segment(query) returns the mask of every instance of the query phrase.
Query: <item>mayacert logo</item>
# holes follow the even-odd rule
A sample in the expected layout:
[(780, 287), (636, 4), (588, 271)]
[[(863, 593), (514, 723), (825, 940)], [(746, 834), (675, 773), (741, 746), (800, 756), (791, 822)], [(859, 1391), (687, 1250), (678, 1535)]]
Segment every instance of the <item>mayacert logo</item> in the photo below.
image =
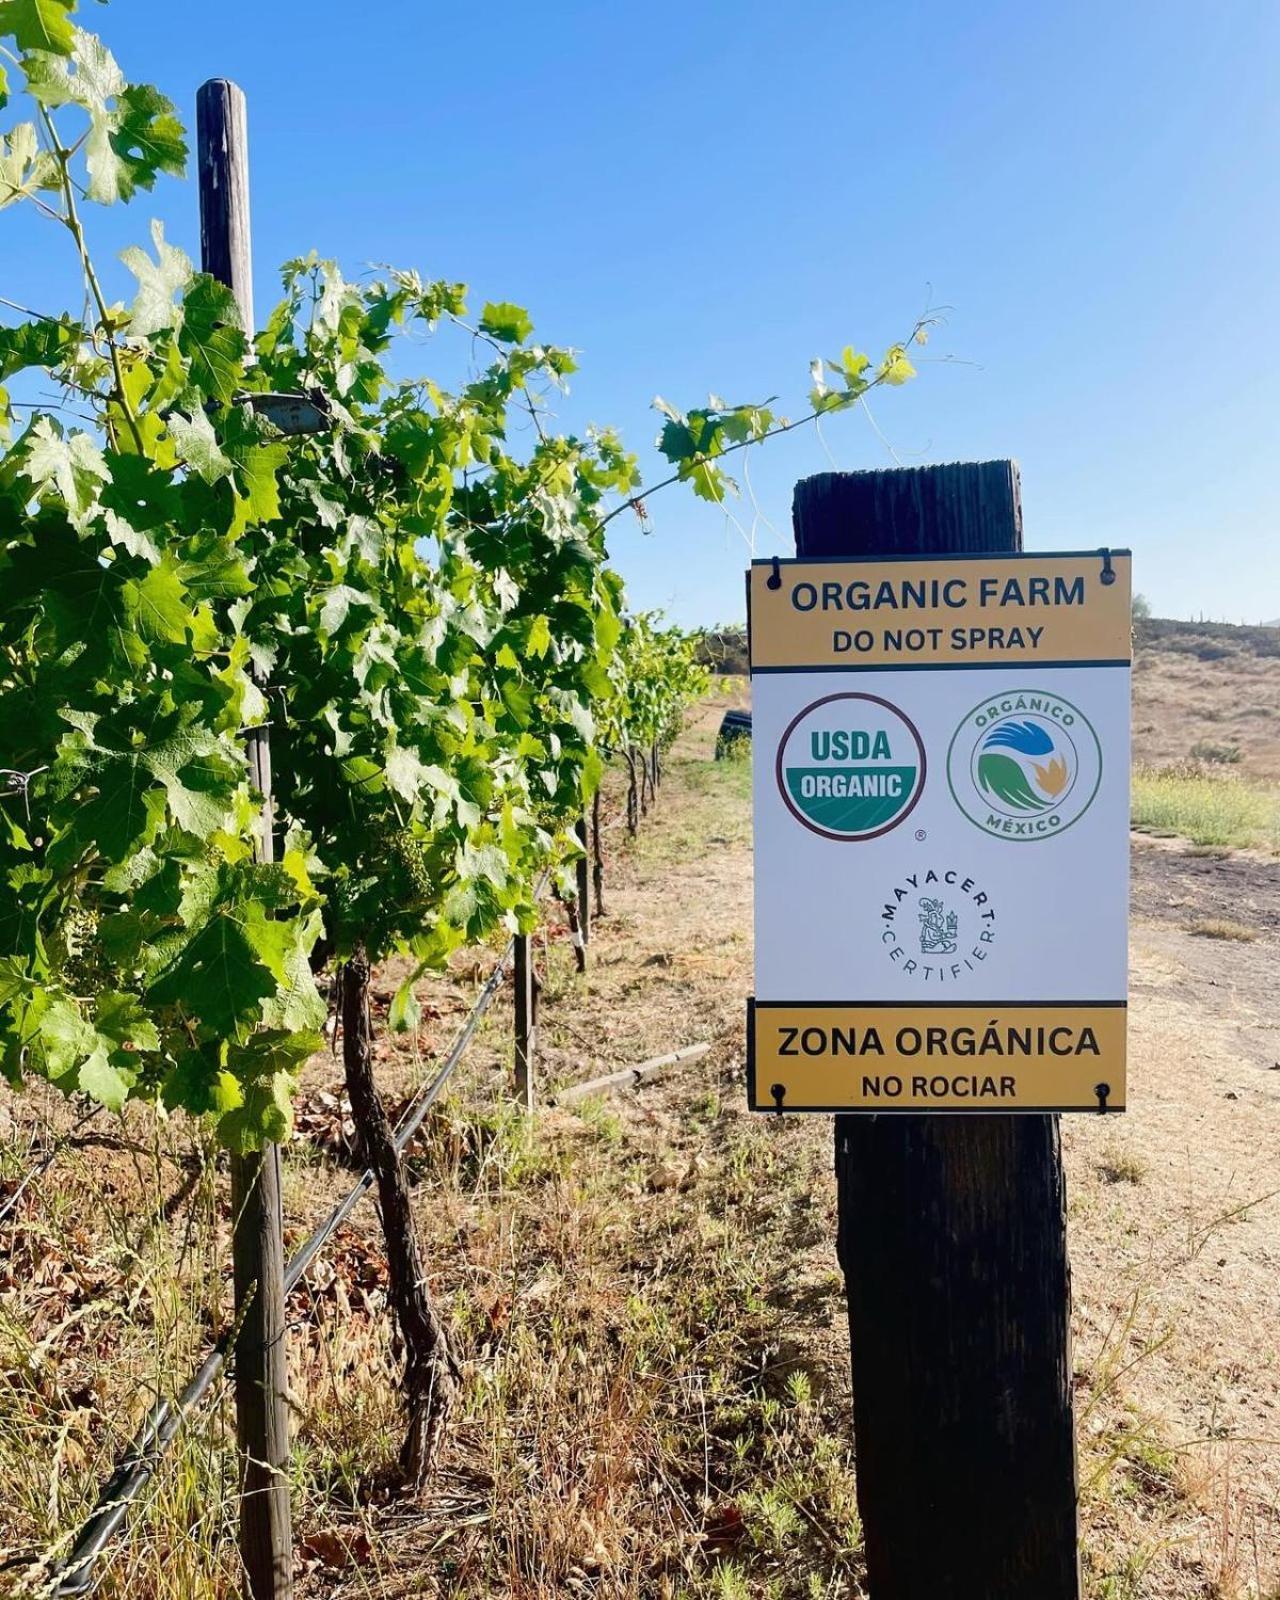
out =
[(1102, 767), (1099, 740), (1080, 708), (1058, 696), (1029, 690), (1003, 693), (972, 709), (955, 732), (948, 751), (948, 782), (955, 800), (968, 818), (985, 831), (997, 837), (1028, 841), (1052, 837), (1073, 824), (1088, 809), (1098, 790)]
[(990, 893), (970, 872), (952, 867), (917, 867), (894, 884), (882, 906), (880, 943), (889, 961), (905, 976), (930, 988), (961, 981), (968, 974), (981, 973), (996, 944), (997, 914)]
[(779, 744), (776, 765), (778, 787), (789, 810), (805, 827), (829, 839), (859, 840), (877, 837), (902, 822), (920, 798), (926, 771), (925, 749), (916, 728), (900, 710), (881, 698), (867, 694), (845, 693), (826, 697), (809, 705), (790, 723)]

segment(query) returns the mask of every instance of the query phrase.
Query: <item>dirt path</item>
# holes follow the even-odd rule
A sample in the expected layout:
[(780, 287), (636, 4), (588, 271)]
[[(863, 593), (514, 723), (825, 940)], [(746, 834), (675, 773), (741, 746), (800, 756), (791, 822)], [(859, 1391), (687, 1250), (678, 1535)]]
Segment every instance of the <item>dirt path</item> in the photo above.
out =
[[(1116, 1396), (1133, 1415), (1141, 1481), (1143, 1456), (1170, 1500), (1148, 1542), (1155, 1555), (1135, 1594), (1273, 1595), (1280, 1580), (1280, 1171), (1280, 1030), (1272, 985), (1280, 950), (1280, 865), (1246, 858), (1216, 860), (1135, 840), (1131, 974), (1131, 1109), (1121, 1125), (1066, 1121), (1079, 1360), (1097, 1373), (1133, 1362)], [(1105, 1543), (1123, 1552), (1125, 1517), (1114, 1506), (1095, 1524)], [(1084, 1424), (1104, 1435), (1116, 1423), (1091, 1413)], [(1224, 938), (1188, 931), (1220, 923), (1236, 935)]]
[[(842, 1600), (863, 1595), (842, 1291), (837, 1269), (829, 1119), (751, 1117), (743, 1108), (743, 1001), (751, 986), (749, 771), (710, 759), (721, 704), (703, 711), (672, 757), (657, 809), (633, 844), (612, 833), (607, 917), (596, 925), (586, 978), (575, 978), (566, 934), (549, 912), (537, 1116), (529, 1123), (509, 1103), (509, 994), (502, 994), (411, 1155), (430, 1277), (468, 1371), (441, 1469), (421, 1507), (387, 1497), (382, 1472), (398, 1449), (397, 1356), (386, 1327), (384, 1270), (372, 1206), (355, 1213), (291, 1307), (290, 1378), (297, 1421), (295, 1504), (305, 1600), (437, 1596), (451, 1600)], [(1087, 1600), (1280, 1600), (1280, 1029), (1271, 991), (1280, 943), (1280, 864), (1135, 840), (1130, 1112), (1122, 1118), (1065, 1118)], [(40, 1440), (83, 1442), (62, 1456), (63, 1498), (55, 1505), (33, 1459), (29, 1388), (0, 1386), (0, 1488), (12, 1511), (0, 1542), (39, 1545), (76, 1521), (129, 1429), (131, 1396), (181, 1385), (203, 1346), (226, 1242), (209, 1168), (202, 1211), (177, 1212), (195, 1258), (170, 1260), (170, 1228), (142, 1229), (147, 1176), (134, 1158), (92, 1149), (29, 1204), (0, 1293), (6, 1371), (57, 1330), (66, 1294), (48, 1303), (53, 1240), (94, 1274), (70, 1299), (82, 1348), (60, 1356), (59, 1381), (41, 1400)], [(103, 1591), (107, 1599), (224, 1600), (236, 1591), (226, 1394), (169, 1456)], [(286, 1170), (286, 1207), (295, 1242), (351, 1183), (336, 1061), (312, 1062)], [(378, 1075), (392, 1098), (419, 1084), (455, 1032), (492, 960), (481, 951), (422, 988), (419, 1034), (381, 1038)], [(713, 1050), (634, 1091), (557, 1109), (556, 1088), (703, 1040)], [(162, 1176), (165, 1195), (191, 1162), (190, 1129), (172, 1123)], [(150, 1317), (122, 1324), (122, 1307), (151, 1295)], [(97, 1372), (106, 1386), (97, 1411), (84, 1398)], [(190, 1303), (172, 1291), (185, 1272)]]
[[(1087, 1590), (1093, 1600), (1270, 1599), (1280, 1592), (1280, 1291), (1280, 1033), (1270, 990), (1280, 918), (1280, 871), (1253, 858), (1214, 859), (1139, 840), (1134, 856), (1131, 1111), (1122, 1119), (1065, 1118)], [(614, 1154), (577, 1150), (615, 1210), (614, 1262), (621, 1271), (652, 1230), (685, 1232), (662, 1293), (746, 1280), (758, 1300), (756, 1321), (737, 1304), (717, 1300), (673, 1357), (668, 1380), (687, 1395), (704, 1383), (727, 1385), (739, 1396), (780, 1393), (796, 1373), (824, 1433), (847, 1440), (847, 1339), (836, 1267), (828, 1119), (754, 1119), (742, 1110), (743, 999), (750, 987), (750, 803), (745, 771), (711, 765), (710, 721), (683, 742), (657, 814), (612, 874), (608, 918), (598, 925), (586, 984), (554, 977), (545, 1013), (544, 1062), (551, 1079), (576, 1080), (691, 1042), (714, 1041), (712, 1055), (589, 1112)], [(703, 1481), (629, 1502), (633, 1536), (599, 1537), (621, 1560), (646, 1561), (655, 1586), (577, 1561), (598, 1594), (802, 1594), (811, 1578), (849, 1596), (860, 1593), (857, 1547), (831, 1555), (832, 1506), (850, 1492), (848, 1452), (836, 1445), (836, 1486), (793, 1497), (826, 1540), (771, 1538), (768, 1525), (785, 1511), (751, 1499), (769, 1475), (736, 1467), (714, 1416), (702, 1419)], [(561, 1254), (554, 1266), (570, 1318), (581, 1313), (593, 1275)], [(718, 1368), (696, 1341), (746, 1343), (761, 1340), (754, 1379), (732, 1362)], [(674, 1513), (672, 1492), (696, 1552), (677, 1561), (658, 1529)], [(540, 1138), (580, 1137), (580, 1118), (544, 1112)], [(715, 1518), (742, 1516), (748, 1531), (716, 1545)], [(1229, 919), (1236, 937), (1216, 938), (1188, 930)], [(615, 1526), (620, 1503), (609, 1494), (598, 1527)], [(608, 1171), (615, 1156), (630, 1176), (620, 1188)], [(794, 1447), (786, 1471), (811, 1471)], [(506, 1041), (495, 1038), (492, 1068), (498, 1071)], [(697, 1416), (684, 1448), (696, 1450)]]

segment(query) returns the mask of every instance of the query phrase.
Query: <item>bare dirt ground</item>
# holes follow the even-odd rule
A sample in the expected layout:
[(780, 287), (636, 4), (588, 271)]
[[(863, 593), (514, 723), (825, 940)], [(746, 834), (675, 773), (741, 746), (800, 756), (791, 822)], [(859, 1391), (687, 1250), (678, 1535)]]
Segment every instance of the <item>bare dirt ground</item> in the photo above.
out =
[[(381, 1473), (397, 1451), (399, 1420), (375, 1213), (366, 1204), (312, 1274), (291, 1326), (297, 1532), (305, 1596), (632, 1600), (835, 1600), (864, 1593), (827, 1118), (752, 1118), (743, 1108), (743, 1001), (750, 988), (750, 807), (746, 766), (712, 761), (714, 728), (730, 697), (701, 708), (671, 759), (656, 809), (633, 844), (611, 832), (606, 918), (595, 926), (587, 976), (576, 978), (558, 912), (548, 912), (538, 1114), (528, 1122), (509, 1109), (509, 994), (502, 995), (411, 1157), (426, 1258), (468, 1375), (438, 1474), (421, 1507), (388, 1497)], [(1273, 992), (1280, 942), (1280, 863), (1247, 853), (1193, 852), (1171, 840), (1134, 839), (1130, 1111), (1123, 1118), (1066, 1118), (1084, 1562), (1088, 1600), (1280, 1600), (1280, 1026)], [(185, 1377), (215, 1320), (227, 1229), (208, 1156), (181, 1123), (156, 1132), (135, 1112), (126, 1125), (92, 1126), (6, 1220), (0, 1238), (0, 1555), (48, 1545), (77, 1522), (151, 1392)], [(149, 1500), (105, 1571), (108, 1600), (220, 1600), (235, 1593), (234, 1493), (225, 1388), (163, 1464)], [(309, 1068), (285, 1179), (290, 1236), (296, 1243), (351, 1182), (337, 1061), (320, 1057)], [(422, 1081), (462, 1020), (493, 959), (481, 951), (419, 989), (425, 1012), (417, 1035), (383, 1037), (378, 1071), (393, 1100)], [(556, 1088), (702, 1040), (712, 1052), (633, 1091), (558, 1110)], [(32, 1094), (0, 1131), (13, 1157), (1, 1187), (13, 1193), (22, 1153), (57, 1114)]]
[[(1082, 1509), (1088, 1594), (1096, 1600), (1270, 1599), (1280, 1594), (1280, 1029), (1271, 989), (1280, 937), (1280, 864), (1259, 856), (1190, 853), (1173, 842), (1135, 839), (1131, 1111), (1123, 1119), (1063, 1119), (1069, 1178)], [(725, 1148), (763, 1170), (738, 1198), (737, 1225), (717, 1242), (760, 1275), (768, 1308), (761, 1383), (804, 1372), (826, 1427), (848, 1440), (847, 1340), (836, 1260), (827, 1119), (761, 1123), (741, 1110), (741, 1007), (750, 983), (750, 858), (745, 784), (707, 763), (711, 729), (705, 718), (683, 743), (658, 813), (614, 878), (608, 920), (598, 925), (587, 984), (566, 986), (550, 1008), (549, 1073), (580, 1078), (700, 1038), (717, 1042), (714, 1054), (609, 1105), (614, 1138), (633, 1155), (641, 1193), (621, 1201), (620, 1229), (634, 1226), (636, 1202), (690, 1229), (725, 1215)], [(781, 1554), (748, 1506), (744, 1539), (720, 1553), (705, 1539), (708, 1520), (748, 1501), (751, 1481), (711, 1446), (706, 1481), (685, 1507), (703, 1541), (678, 1580), (651, 1539), (655, 1504), (628, 1513), (646, 1532), (631, 1548), (654, 1566), (635, 1589), (616, 1572), (599, 1593), (805, 1594), (800, 1581), (827, 1584), (813, 1593), (861, 1594), (857, 1550), (834, 1562), (829, 1548), (798, 1546), (784, 1588)], [(714, 1588), (717, 1559), (741, 1576), (743, 1588)], [(679, 1270), (717, 1276), (695, 1248)], [(1194, 931), (1227, 919), (1234, 933), (1225, 939)], [(830, 1510), (819, 1494), (808, 1501), (816, 1522)], [(735, 1308), (721, 1304), (714, 1320), (735, 1319)]]

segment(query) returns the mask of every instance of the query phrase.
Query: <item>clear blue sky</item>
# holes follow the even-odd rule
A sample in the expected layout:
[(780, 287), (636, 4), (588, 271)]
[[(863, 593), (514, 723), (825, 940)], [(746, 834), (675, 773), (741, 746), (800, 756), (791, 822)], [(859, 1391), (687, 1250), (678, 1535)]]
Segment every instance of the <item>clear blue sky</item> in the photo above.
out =
[[(1280, 616), (1280, 273), (1280, 7), (1270, 0), (1076, 0), (1069, 5), (933, 0), (751, 0), (698, 7), (661, 0), (434, 5), (420, 0), (373, 0), (368, 4), (119, 0), (83, 7), (84, 24), (103, 33), (129, 76), (159, 83), (194, 125), (194, 89), (205, 76), (233, 76), (249, 93), (258, 312), (273, 300), (275, 263), (316, 246), (353, 274), (384, 260), (471, 282), (476, 298), (509, 298), (529, 306), (542, 335), (583, 352), (564, 423), (615, 422), (654, 476), (652, 396), (696, 404), (709, 392), (801, 407), (809, 358), (853, 342), (874, 352), (905, 330), (929, 300), (952, 307), (909, 389), (880, 395), (872, 408), (887, 445), (858, 413), (760, 452), (750, 470), (756, 496), (733, 507), (761, 554), (788, 550), (790, 487), (809, 471), (903, 464), (1012, 455), (1021, 463), (1029, 545), (1050, 548), (1132, 545), (1138, 585), (1159, 613), (1255, 621)], [(653, 500), (651, 537), (620, 517), (613, 549), (638, 604), (662, 606), (684, 623), (739, 617), (746, 543), (724, 516), (675, 488)], [(123, 214), (90, 217), (103, 252), (144, 236), (151, 212), (195, 255), (195, 189), (168, 181)], [(32, 228), (8, 215), (0, 293), (47, 304), (51, 274)]]

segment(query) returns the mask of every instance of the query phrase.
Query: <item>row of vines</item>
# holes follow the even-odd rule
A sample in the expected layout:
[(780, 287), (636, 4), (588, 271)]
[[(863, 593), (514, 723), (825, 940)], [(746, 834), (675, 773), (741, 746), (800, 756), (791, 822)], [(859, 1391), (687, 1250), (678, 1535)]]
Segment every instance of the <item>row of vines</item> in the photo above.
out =
[[(200, 272), (154, 222), (149, 246), (122, 254), (137, 287), (128, 303), (109, 300), (85, 231), (90, 206), (131, 200), (187, 166), (187, 138), (172, 104), (152, 86), (130, 82), (100, 39), (73, 24), (74, 0), (0, 0), (0, 110), (16, 101), (0, 140), (0, 205), (36, 212), (67, 253), (78, 309), (15, 305), (0, 338), (0, 656), (0, 1061), (12, 1085), (33, 1075), (116, 1110), (132, 1099), (214, 1121), (221, 1144), (242, 1153), (288, 1137), (298, 1072), (320, 1045), (335, 972), (407, 956), (413, 969), (390, 1009), (393, 1027), (414, 1023), (413, 975), (442, 967), (461, 946), (534, 928), (536, 887), (549, 869), (569, 888), (582, 818), (611, 755), (627, 765), (633, 814), (656, 778), (654, 754), (707, 683), (690, 638), (630, 609), (605, 541), (614, 517), (645, 514), (639, 465), (611, 429), (559, 433), (550, 407), (576, 367), (571, 349), (541, 340), (519, 305), (490, 301), (472, 313), (465, 285), (392, 269), (347, 282), (334, 263), (308, 255), (283, 266), (281, 299), (250, 333), (229, 288)], [(722, 458), (912, 376), (903, 343), (875, 363), (853, 350), (815, 367), (807, 406), (795, 421), (761, 405), (661, 408), (663, 476), (716, 503), (733, 489)], [(268, 420), (263, 396), (307, 395), (324, 417), (319, 432), (287, 437)], [(466, 350), (460, 382), (408, 375), (429, 339), (446, 332)], [(269, 729), (273, 795), (254, 787), (246, 748), (257, 729)]]
[[(0, 331), (0, 382), (54, 383), (60, 402), (27, 405), (0, 389), (0, 735), (7, 794), (0, 815), (0, 1044), (11, 1081), (33, 1072), (117, 1108), (133, 1095), (217, 1119), (225, 1143), (243, 1147), (288, 1133), (291, 1087), (324, 1018), (315, 973), (363, 944), (375, 960), (396, 951), (429, 968), (499, 927), (530, 928), (535, 880), (574, 846), (568, 830), (599, 783), (604, 751), (642, 747), (701, 680), (685, 641), (626, 613), (622, 578), (607, 562), (606, 526), (639, 501), (639, 466), (610, 429), (558, 435), (547, 425), (547, 401), (576, 368), (570, 349), (540, 342), (521, 307), (489, 302), (471, 319), (464, 285), (393, 270), (349, 284), (334, 264), (311, 257), (284, 265), (283, 296), (253, 340), (243, 335), (235, 299), (152, 226), (152, 247), (123, 253), (138, 288), (131, 305), (107, 302), (85, 238), (84, 204), (125, 200), (185, 167), (186, 143), (172, 105), (151, 86), (129, 84), (100, 39), (72, 25), (70, 0), (3, 0), (0, 60), (19, 72), (34, 115), (0, 135), (0, 207), (27, 204), (59, 231), (84, 280), (83, 314), (30, 312)], [(678, 479), (715, 501), (730, 487), (718, 458), (795, 424), (760, 405), (670, 409), (658, 445)], [(876, 367), (856, 351), (816, 368), (807, 421), (913, 372), (900, 344)], [(444, 322), (465, 330), (477, 355), (472, 374), (456, 391), (393, 369)], [(250, 787), (244, 732), (265, 723), (271, 730), (277, 863), (254, 861), (262, 800)], [(329, 422), (322, 434), (287, 440), (252, 405), (255, 394), (319, 393)]]

